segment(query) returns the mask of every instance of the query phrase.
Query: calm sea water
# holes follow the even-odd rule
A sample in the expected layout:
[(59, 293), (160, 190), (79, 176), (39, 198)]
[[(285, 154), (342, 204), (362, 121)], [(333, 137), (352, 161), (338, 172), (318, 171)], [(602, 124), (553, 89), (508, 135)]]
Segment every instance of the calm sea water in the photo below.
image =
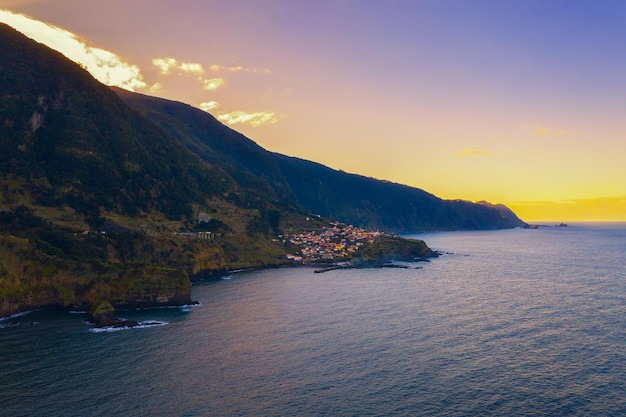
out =
[(402, 269), (340, 270), (317, 275), (307, 268), (258, 271), (234, 274), (230, 279), (195, 285), (193, 295), (202, 305), (189, 309), (164, 309), (120, 314), (132, 319), (163, 321), (161, 326), (102, 333), (91, 332), (84, 315), (44, 310), (0, 322), (0, 416), (242, 416), (251, 415), (274, 416), (315, 415), (340, 416), (626, 416), (626, 224), (542, 228), (538, 230), (438, 233), (420, 235), (432, 248), (448, 253), (436, 260)]

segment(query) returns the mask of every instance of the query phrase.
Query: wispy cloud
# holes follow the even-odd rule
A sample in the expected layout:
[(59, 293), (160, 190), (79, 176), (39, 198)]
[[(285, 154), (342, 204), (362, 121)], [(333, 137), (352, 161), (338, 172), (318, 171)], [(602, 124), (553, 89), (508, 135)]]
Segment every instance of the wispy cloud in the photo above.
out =
[(267, 125), (272, 125), (278, 123), (280, 117), (273, 112), (259, 112), (249, 113), (241, 111), (234, 111), (228, 113), (220, 114), (217, 118), (221, 121), (230, 125), (241, 124), (251, 125), (251, 126), (255, 127)]
[(256, 68), (252, 68), (240, 66), (225, 66), (217, 64), (209, 66), (209, 70), (213, 72), (245, 72), (254, 73), (267, 74), (271, 74), (271, 71), (267, 68), (261, 70)]
[(220, 105), (218, 102), (214, 101), (207, 101), (209, 102), (204, 102), (199, 104), (198, 107), (203, 110), (207, 112), (211, 110), (219, 109)]
[(152, 59), (152, 64), (158, 68), (161, 75), (167, 76), (172, 75), (190, 75), (195, 76), (202, 86), (203, 89), (207, 91), (215, 91), (226, 84), (226, 79), (217, 77), (215, 78), (204, 78), (205, 71), (202, 64), (195, 62), (183, 62), (171, 57), (164, 58), (158, 58)]
[(158, 82), (148, 88), (149, 93), (158, 94), (163, 91), (163, 87), (162, 83)]
[(490, 156), (491, 152), (478, 149), (467, 149), (469, 150), (465, 150), (457, 152), (456, 155), (458, 157), (480, 156)]
[[(178, 76), (193, 75), (205, 91), (213, 92), (226, 85), (226, 79), (220, 76), (211, 78), (205, 78), (205, 69), (201, 64), (192, 62), (183, 62), (171, 57), (154, 58), (151, 63), (158, 68), (161, 75), (166, 76)], [(271, 125), (278, 123), (281, 117), (277, 116), (274, 112), (221, 111), (216, 117), (221, 121), (229, 125), (247, 125), (255, 127)], [(208, 69), (211, 73), (227, 74), (237, 72), (264, 73), (269, 73), (269, 70), (260, 70), (238, 66), (211, 65)], [(217, 102), (212, 100), (199, 103), (198, 108), (207, 112), (218, 110), (222, 106)], [(162, 84), (158, 83), (153, 86), (159, 89)]]
[(167, 75), (171, 73), (171, 71), (177, 67), (177, 60), (173, 58), (156, 58), (152, 60), (152, 64), (157, 67), (162, 75)]
[[(79, 63), (97, 79), (104, 84), (121, 87), (133, 91), (137, 89), (144, 89), (155, 94), (160, 93), (163, 89), (163, 82), (157, 82), (150, 86), (145, 81), (138, 66), (130, 64), (113, 52), (91, 46), (77, 35), (59, 27), (33, 19), (27, 16), (0, 9), (0, 21), (9, 25), (29, 37), (58, 51), (74, 62)], [(195, 62), (185, 62), (169, 57), (152, 59), (152, 64), (157, 67), (161, 75), (167, 76), (176, 75), (193, 76), (201, 84), (203, 89), (207, 91), (214, 91), (227, 84), (223, 77), (205, 78), (205, 69), (202, 64)], [(241, 124), (255, 127), (275, 124), (282, 118), (273, 112), (256, 112), (232, 111), (219, 114), (218, 119), (230, 125)], [(260, 74), (271, 74), (270, 70), (236, 66), (211, 65), (209, 71), (215, 73), (225, 73), (244, 72)], [(205, 101), (197, 106), (204, 111), (217, 110), (221, 106), (215, 101)]]
[(204, 73), (204, 69), (202, 65), (198, 63), (180, 63), (179, 68), (184, 72), (196, 75), (203, 75)]
[(62, 28), (36, 20), (21, 14), (16, 14), (6, 10), (0, 10), (0, 21), (5, 23), (29, 37), (58, 51), (71, 60), (84, 66), (96, 79), (105, 84), (124, 88), (133, 91), (147, 86), (138, 66), (127, 63), (113, 52), (91, 46), (74, 34)]
[(211, 79), (203, 79), (201, 80), (204, 90), (209, 91), (214, 91), (226, 84), (226, 81), (222, 78), (213, 78)]
[(555, 129), (543, 126), (544, 125), (538, 124), (540, 125), (535, 125), (533, 128), (533, 135), (536, 136), (560, 136), (564, 135), (568, 133), (568, 131), (561, 129)]
[(152, 64), (157, 67), (162, 75), (167, 75), (171, 74), (175, 70), (180, 73), (190, 74), (200, 76), (204, 75), (204, 69), (202, 64), (193, 62), (180, 62), (174, 58), (168, 57), (166, 58), (158, 58), (152, 59)]

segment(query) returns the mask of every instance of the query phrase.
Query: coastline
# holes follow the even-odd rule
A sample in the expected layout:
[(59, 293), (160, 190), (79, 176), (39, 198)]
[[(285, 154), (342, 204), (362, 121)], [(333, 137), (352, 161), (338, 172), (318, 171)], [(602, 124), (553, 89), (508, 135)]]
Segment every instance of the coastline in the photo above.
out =
[[(12, 299), (5, 297), (0, 305), (0, 318), (8, 317), (25, 311), (42, 308), (60, 308), (66, 310), (86, 310), (93, 312), (102, 301), (109, 302), (113, 311), (124, 309), (132, 310), (168, 306), (178, 306), (194, 304), (191, 298), (191, 288), (193, 283), (205, 280), (220, 279), (236, 273), (267, 269), (302, 267), (312, 268), (314, 273), (326, 272), (337, 269), (401, 267), (393, 262), (423, 262), (441, 255), (428, 247), (423, 240), (417, 240), (379, 234), (374, 241), (360, 248), (355, 256), (347, 258), (345, 256), (312, 262), (291, 262), (287, 259), (279, 260), (275, 259), (267, 264), (231, 269), (221, 268), (201, 270), (192, 275), (180, 269), (151, 266), (142, 267), (136, 266), (125, 271), (124, 281), (118, 277), (120, 288), (116, 288), (116, 292), (90, 299), (82, 297), (71, 300), (64, 299), (51, 289), (47, 292), (20, 299)], [(130, 285), (138, 279), (144, 280), (140, 286)]]

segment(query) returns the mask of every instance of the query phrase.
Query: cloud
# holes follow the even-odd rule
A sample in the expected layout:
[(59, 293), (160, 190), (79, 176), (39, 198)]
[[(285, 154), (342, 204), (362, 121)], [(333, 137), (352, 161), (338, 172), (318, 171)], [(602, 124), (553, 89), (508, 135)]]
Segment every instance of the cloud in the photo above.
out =
[(179, 67), (182, 71), (188, 73), (196, 75), (202, 75), (204, 74), (204, 70), (202, 65), (198, 63), (181, 63)]
[(174, 67), (175, 69), (177, 65), (177, 60), (173, 58), (154, 58), (156, 59), (152, 59), (152, 64), (159, 68), (161, 74), (164, 75), (168, 75)]
[(273, 112), (261, 112), (249, 113), (241, 111), (233, 111), (233, 112), (221, 114), (217, 118), (221, 121), (230, 125), (241, 124), (246, 124), (255, 127), (266, 125), (270, 125), (278, 123), (280, 117)]
[(207, 101), (209, 102), (204, 102), (199, 104), (198, 107), (203, 110), (207, 112), (211, 111), (209, 110), (214, 110), (219, 108), (221, 106), (215, 101)]
[[(194, 62), (183, 62), (171, 57), (157, 58), (152, 59), (152, 64), (158, 68), (161, 75), (169, 75), (173, 74), (180, 75), (192, 75), (197, 76), (197, 80), (201, 83), (203, 89), (207, 91), (215, 91), (226, 84), (226, 80), (222, 77), (208, 78), (204, 78), (205, 70), (202, 64)], [(255, 68), (248, 68), (241, 66), (225, 66), (216, 64), (209, 67), (210, 71), (216, 73), (225, 73), (244, 72), (270, 74), (270, 69), (259, 70)]]
[(214, 78), (210, 79), (201, 79), (201, 81), (203, 85), (204, 90), (210, 91), (214, 91), (225, 84), (227, 82), (222, 78)]
[(210, 65), (209, 69), (214, 72), (234, 72), (243, 71), (244, 67), (242, 66), (230, 67), (219, 65)]
[(549, 128), (540, 124), (533, 127), (533, 135), (536, 136), (560, 136), (564, 135), (568, 133), (566, 130)]
[(139, 68), (126, 62), (116, 54), (106, 50), (90, 46), (75, 34), (61, 28), (31, 18), (21, 14), (16, 14), (6, 10), (0, 10), (0, 20), (31, 38), (61, 53), (71, 60), (82, 65), (95, 78), (104, 84), (121, 87), (132, 91), (147, 87)]
[(254, 73), (271, 74), (271, 71), (267, 68), (260, 70), (256, 68), (248, 68), (241, 66), (225, 66), (217, 64), (209, 66), (209, 70), (215, 72), (245, 72)]
[(469, 150), (465, 150), (457, 152), (456, 155), (458, 157), (479, 156), (490, 156), (492, 152), (476, 149), (467, 149)]
[(163, 91), (163, 87), (162, 83), (158, 82), (148, 88), (149, 93), (158, 94)]
[(203, 89), (207, 91), (215, 91), (226, 84), (226, 80), (222, 78), (203, 78), (205, 71), (201, 63), (191, 62), (182, 62), (170, 57), (165, 58), (158, 58), (152, 59), (152, 64), (158, 68), (161, 75), (168, 75), (172, 74), (183, 75), (190, 75), (197, 76), (197, 80), (201, 84)]
[(181, 62), (173, 58), (170, 57), (166, 58), (158, 58), (152, 59), (152, 64), (159, 68), (161, 75), (169, 75), (173, 70), (177, 70), (180, 73), (190, 74), (200, 76), (204, 75), (204, 70), (203, 66), (199, 63), (191, 62)]

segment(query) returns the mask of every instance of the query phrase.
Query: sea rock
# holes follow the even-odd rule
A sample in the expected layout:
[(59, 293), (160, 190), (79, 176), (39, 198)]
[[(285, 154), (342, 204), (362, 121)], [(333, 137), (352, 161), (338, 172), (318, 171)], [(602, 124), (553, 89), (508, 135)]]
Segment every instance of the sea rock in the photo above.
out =
[(118, 319), (114, 318), (115, 309), (109, 301), (103, 300), (90, 313), (90, 320), (98, 327), (134, 327), (140, 324), (134, 320)]

